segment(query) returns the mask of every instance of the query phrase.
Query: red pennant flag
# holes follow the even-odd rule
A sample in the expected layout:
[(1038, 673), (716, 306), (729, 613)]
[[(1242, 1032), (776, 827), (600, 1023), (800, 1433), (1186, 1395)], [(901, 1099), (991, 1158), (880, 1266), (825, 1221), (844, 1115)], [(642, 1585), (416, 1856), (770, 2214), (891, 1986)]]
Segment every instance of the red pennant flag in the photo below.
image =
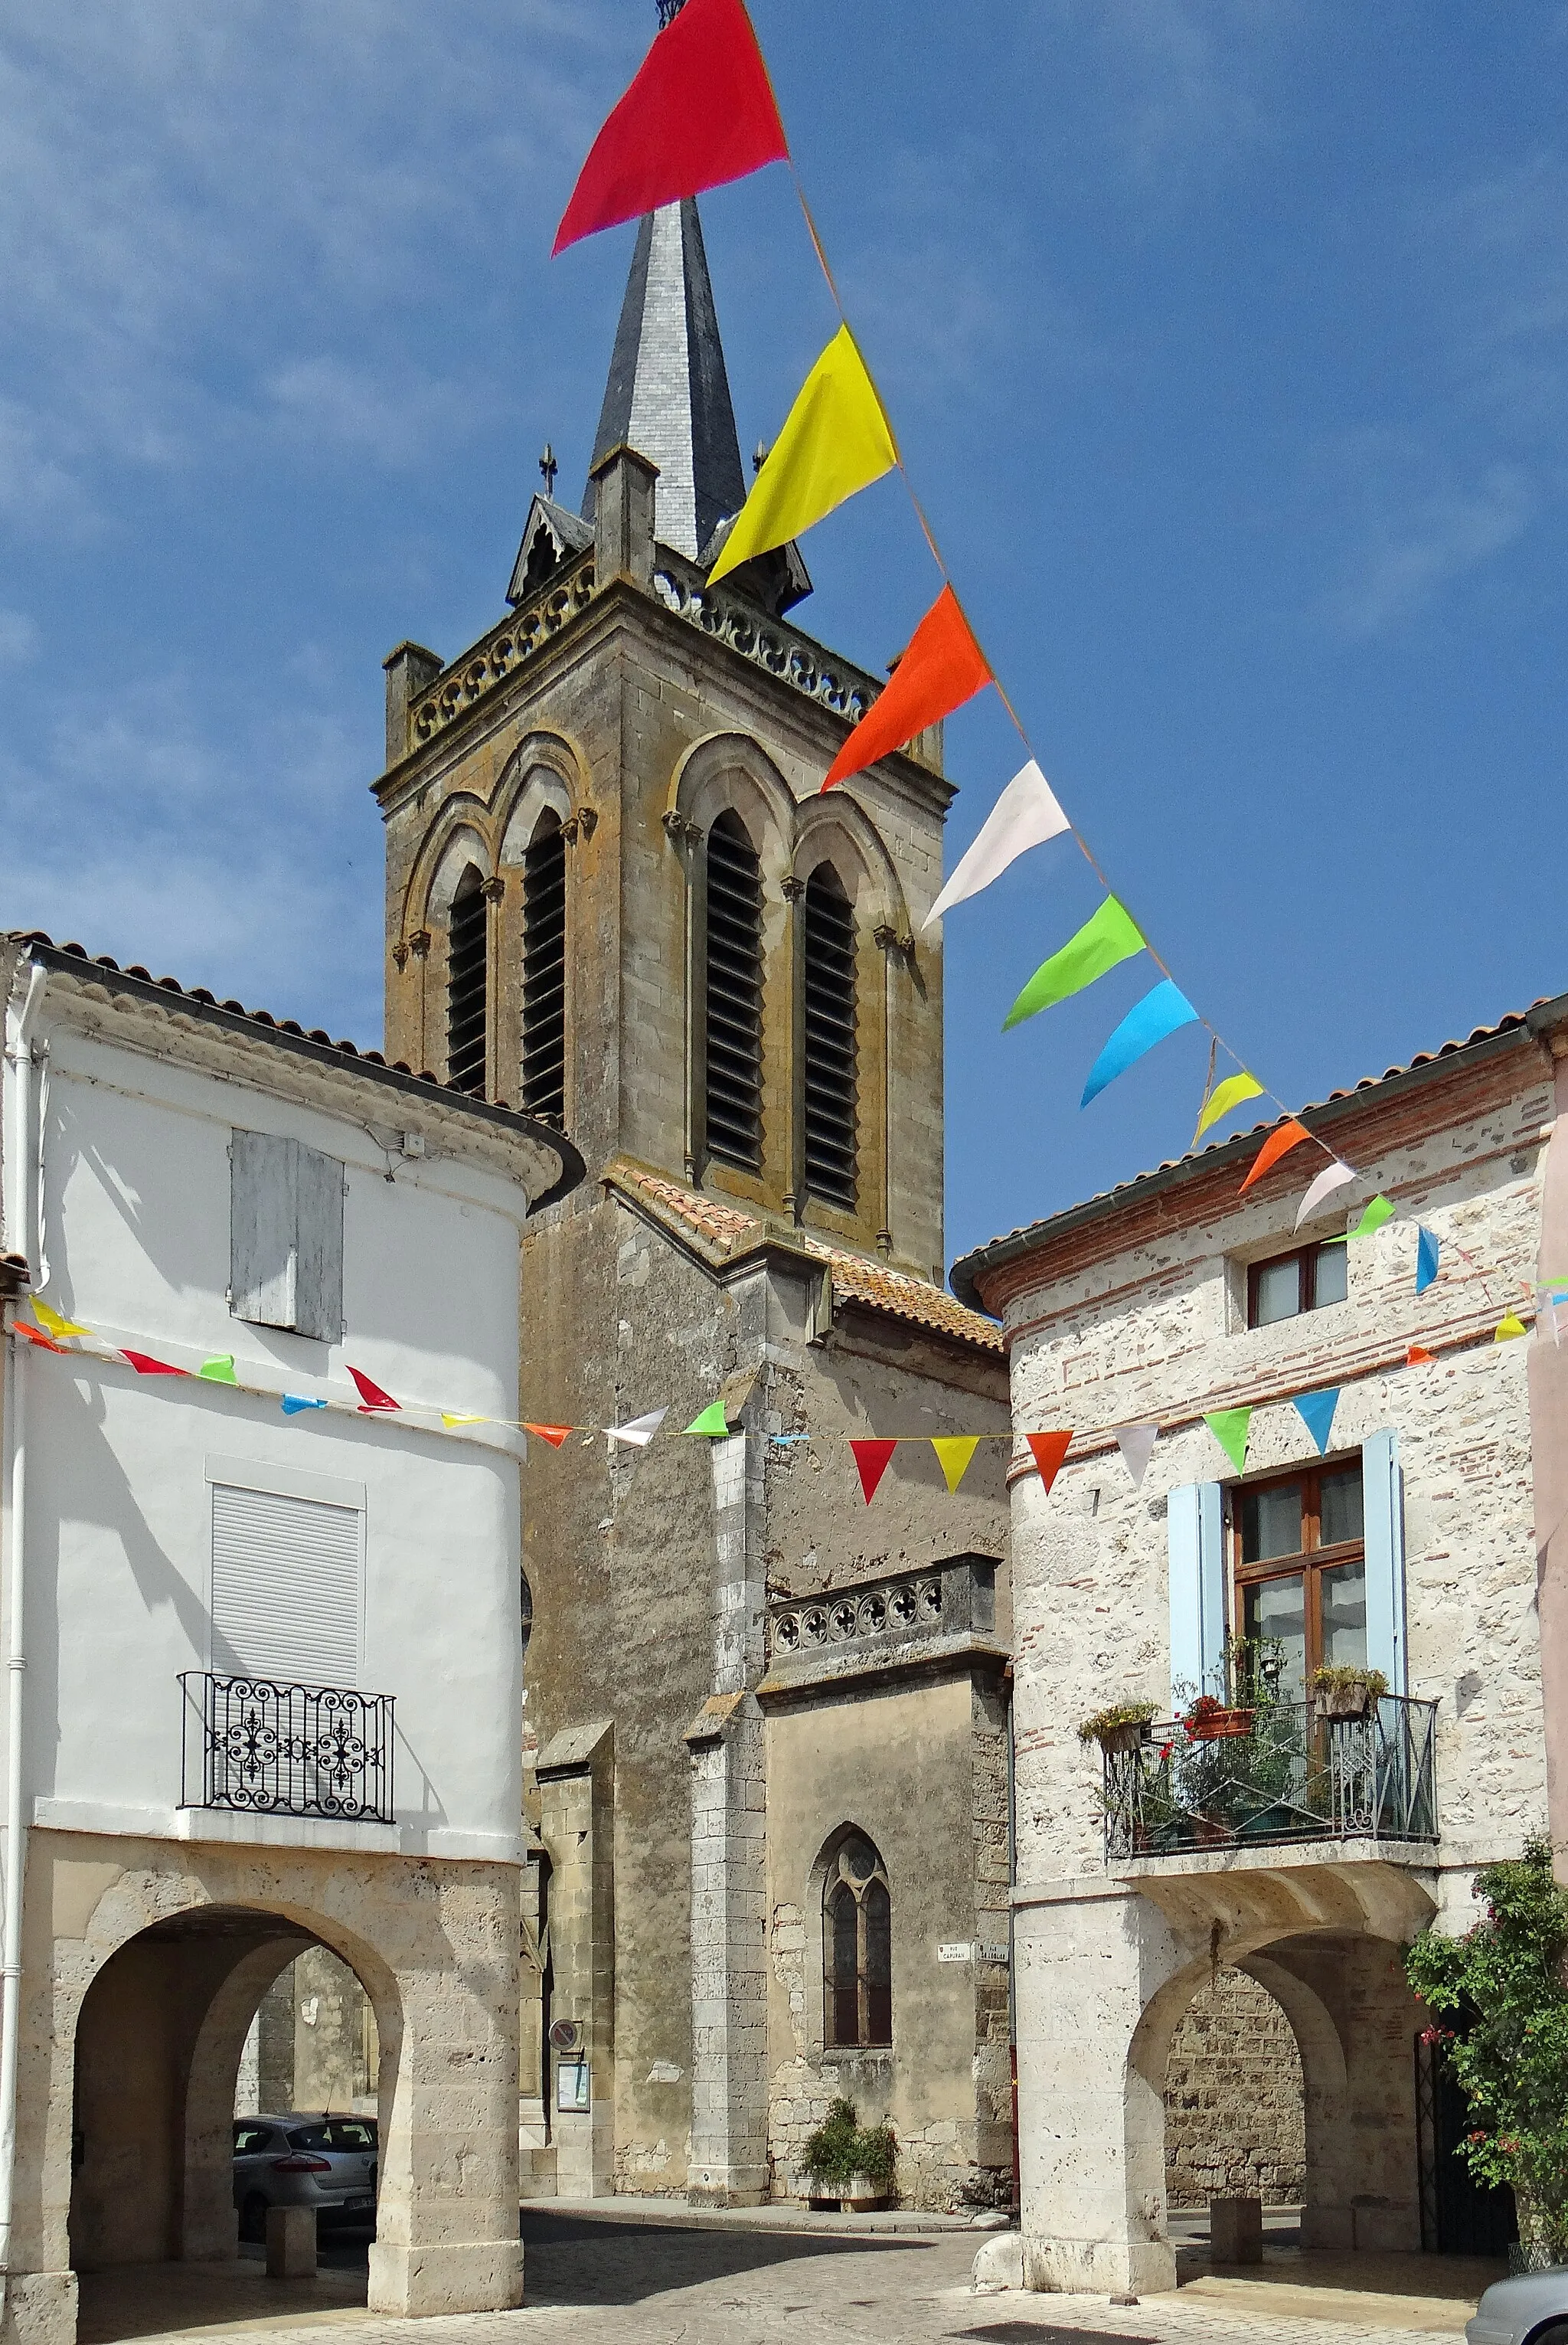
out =
[(1072, 1430), (1026, 1435), (1025, 1438), (1034, 1458), (1045, 1492), (1048, 1494), (1060, 1469), (1072, 1437)]
[(175, 1366), (137, 1351), (122, 1349), (122, 1355), (140, 1375), (163, 1375), (181, 1376), (189, 1374), (187, 1370)]
[(1246, 1191), (1297, 1144), (1312, 1137), (1304, 1126), (1295, 1120), (1290, 1120), (1277, 1128), (1263, 1143), (1250, 1169), (1241, 1183), (1241, 1193)]
[(991, 672), (950, 586), (946, 586), (921, 622), (884, 691), (847, 737), (821, 787), (824, 790), (907, 743), (914, 736), (966, 702), (992, 681)]
[(37, 1346), (55, 1353), (67, 1355), (67, 1346), (56, 1342), (30, 1325), (17, 1319), (14, 1324), (15, 1332)]
[(371, 1413), (400, 1410), (401, 1406), (364, 1373), (350, 1365), (347, 1369), (360, 1396), (361, 1407), (359, 1413)]
[(865, 1502), (869, 1505), (897, 1447), (896, 1439), (856, 1439), (850, 1442), (860, 1478)]
[(568, 1439), (572, 1430), (571, 1426), (529, 1423), (524, 1424), (525, 1432), (538, 1436), (558, 1450)]
[(601, 129), (588, 156), (555, 237), (552, 256), (582, 238), (745, 176), (774, 160), (788, 160), (788, 147), (763, 56), (743, 0), (687, 0), (684, 7), (656, 36), (638, 74)]
[(1418, 1345), (1411, 1345), (1407, 1351), (1406, 1365), (1416, 1365), (1432, 1362), (1436, 1355), (1428, 1349)]

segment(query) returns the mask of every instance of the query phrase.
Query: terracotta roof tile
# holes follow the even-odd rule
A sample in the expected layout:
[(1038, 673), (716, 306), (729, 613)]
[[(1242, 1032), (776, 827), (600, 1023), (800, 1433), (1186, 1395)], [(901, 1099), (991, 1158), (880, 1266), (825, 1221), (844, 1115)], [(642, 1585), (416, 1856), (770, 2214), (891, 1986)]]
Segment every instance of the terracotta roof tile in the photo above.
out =
[[(842, 1298), (1000, 1355), (1003, 1349), (1002, 1331), (993, 1321), (970, 1310), (933, 1283), (826, 1243), (809, 1232), (790, 1230), (787, 1241), (830, 1264), (835, 1294)], [(723, 1254), (731, 1254), (775, 1233), (763, 1217), (621, 1160), (608, 1168), (606, 1177), (633, 1193)]]

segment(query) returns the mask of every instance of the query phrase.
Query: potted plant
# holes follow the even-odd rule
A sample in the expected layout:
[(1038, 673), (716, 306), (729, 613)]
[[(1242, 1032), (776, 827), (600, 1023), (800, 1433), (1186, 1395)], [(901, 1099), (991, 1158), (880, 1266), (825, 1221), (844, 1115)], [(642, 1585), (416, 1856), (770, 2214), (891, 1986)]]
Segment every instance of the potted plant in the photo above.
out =
[(1128, 1753), (1149, 1739), (1149, 1727), (1157, 1713), (1158, 1704), (1148, 1700), (1131, 1700), (1110, 1705), (1082, 1720), (1077, 1730), (1080, 1743), (1098, 1742), (1106, 1753)]
[(1251, 1732), (1254, 1713), (1251, 1708), (1227, 1706), (1211, 1693), (1199, 1696), (1183, 1716), (1181, 1722), (1189, 1739), (1198, 1741), (1211, 1741), (1235, 1737), (1244, 1737)]
[(1389, 1690), (1387, 1678), (1381, 1671), (1363, 1666), (1332, 1666), (1317, 1669), (1310, 1681), (1310, 1689), (1320, 1715), (1329, 1720), (1365, 1719)]
[(830, 2104), (824, 2124), (808, 2137), (804, 2151), (804, 2170), (810, 2185), (808, 2195), (811, 2206), (853, 2211), (885, 2206), (891, 2202), (897, 2145), (892, 2127), (885, 2124), (864, 2128), (858, 2126), (855, 2104), (840, 2097)]

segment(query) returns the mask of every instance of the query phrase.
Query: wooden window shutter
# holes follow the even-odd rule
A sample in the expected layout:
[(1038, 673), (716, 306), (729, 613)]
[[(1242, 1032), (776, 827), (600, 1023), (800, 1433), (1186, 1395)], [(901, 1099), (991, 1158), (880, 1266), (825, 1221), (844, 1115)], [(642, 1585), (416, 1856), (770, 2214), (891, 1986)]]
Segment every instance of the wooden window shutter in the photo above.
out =
[(1367, 1663), (1385, 1674), (1391, 1693), (1403, 1697), (1408, 1690), (1402, 1487), (1398, 1433), (1391, 1429), (1375, 1433), (1362, 1446), (1363, 1508), (1367, 1619)]
[(319, 1341), (336, 1342), (341, 1337), (344, 1169), (340, 1162), (287, 1137), (235, 1130), (231, 1138), (230, 1311), (240, 1321), (285, 1329)]
[(1169, 1492), (1168, 1512), (1171, 1701), (1172, 1711), (1203, 1692), (1225, 1699), (1225, 1560), (1223, 1492), (1217, 1482), (1176, 1487)]
[(354, 1508), (214, 1481), (212, 1485), (212, 1663), (219, 1672), (309, 1685), (353, 1689), (358, 1685), (360, 1656), (362, 1515)]

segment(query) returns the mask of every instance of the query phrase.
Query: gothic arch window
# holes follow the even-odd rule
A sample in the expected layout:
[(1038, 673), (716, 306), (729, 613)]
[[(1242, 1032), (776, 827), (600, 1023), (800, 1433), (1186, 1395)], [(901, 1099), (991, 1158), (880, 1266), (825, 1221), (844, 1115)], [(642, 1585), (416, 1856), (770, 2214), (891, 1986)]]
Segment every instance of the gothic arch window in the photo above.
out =
[(804, 1183), (808, 1195), (853, 1211), (856, 1201), (856, 1103), (855, 942), (854, 909), (832, 864), (824, 862), (809, 878), (804, 889), (802, 954), (804, 1001), (802, 1066)]
[(885, 1871), (876, 1849), (862, 1834), (850, 1832), (828, 1859), (823, 1893), (824, 2042), (831, 2047), (883, 2046), (891, 2045), (891, 1899)]
[(752, 1172), (762, 1163), (762, 891), (759, 857), (739, 816), (728, 809), (713, 821), (706, 839), (704, 1043), (705, 1076), (705, 1154)]
[(565, 1121), (566, 853), (561, 821), (551, 808), (541, 813), (523, 858), (523, 913), (521, 1103), (525, 1112), (561, 1130)]
[(470, 864), (457, 883), (449, 914), (448, 955), (447, 1080), (467, 1092), (483, 1096), (486, 1080), (488, 1014), (488, 908), (482, 875)]

